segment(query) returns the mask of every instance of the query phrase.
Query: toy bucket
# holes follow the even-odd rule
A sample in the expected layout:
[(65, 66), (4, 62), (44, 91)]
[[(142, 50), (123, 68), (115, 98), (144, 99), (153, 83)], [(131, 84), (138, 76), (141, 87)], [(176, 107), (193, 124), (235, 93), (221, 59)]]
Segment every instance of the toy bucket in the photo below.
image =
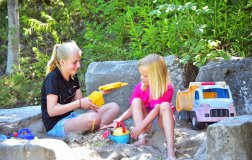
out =
[(116, 128), (113, 132), (113, 133), (112, 135), (109, 131), (105, 131), (103, 134), (103, 137), (106, 138), (108, 138), (112, 140), (116, 143), (124, 144), (129, 142), (130, 136), (130, 134), (128, 133), (130, 133), (125, 127), (123, 122), (117, 122)]

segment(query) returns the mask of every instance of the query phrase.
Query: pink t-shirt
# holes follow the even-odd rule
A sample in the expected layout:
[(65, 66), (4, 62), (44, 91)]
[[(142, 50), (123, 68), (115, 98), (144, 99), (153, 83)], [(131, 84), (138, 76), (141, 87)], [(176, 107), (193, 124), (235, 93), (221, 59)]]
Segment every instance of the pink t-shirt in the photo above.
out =
[(169, 102), (174, 113), (174, 107), (171, 102), (172, 100), (173, 93), (174, 91), (173, 87), (171, 83), (168, 84), (168, 89), (164, 94), (164, 95), (160, 97), (160, 98), (156, 100), (150, 99), (150, 91), (149, 86), (144, 92), (141, 88), (142, 82), (138, 83), (133, 92), (130, 99), (130, 105), (131, 105), (134, 98), (140, 98), (142, 100), (143, 104), (146, 108), (146, 109), (149, 113), (157, 104), (161, 104), (163, 102)]

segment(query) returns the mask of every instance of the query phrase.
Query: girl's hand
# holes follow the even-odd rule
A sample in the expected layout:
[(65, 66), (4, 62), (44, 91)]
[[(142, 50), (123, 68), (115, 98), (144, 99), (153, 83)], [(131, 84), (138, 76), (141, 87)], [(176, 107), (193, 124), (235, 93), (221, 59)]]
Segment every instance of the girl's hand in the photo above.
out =
[(100, 128), (101, 130), (109, 128), (116, 128), (117, 122), (120, 122), (116, 119), (110, 124), (101, 126)]
[(133, 139), (137, 139), (138, 137), (141, 133), (141, 131), (142, 131), (140, 126), (136, 127), (133, 127), (131, 130), (130, 138), (131, 137)]
[(93, 103), (87, 98), (83, 98), (79, 100), (81, 100), (81, 108), (86, 109), (90, 109), (95, 111), (96, 113), (99, 108), (98, 106), (97, 106)]

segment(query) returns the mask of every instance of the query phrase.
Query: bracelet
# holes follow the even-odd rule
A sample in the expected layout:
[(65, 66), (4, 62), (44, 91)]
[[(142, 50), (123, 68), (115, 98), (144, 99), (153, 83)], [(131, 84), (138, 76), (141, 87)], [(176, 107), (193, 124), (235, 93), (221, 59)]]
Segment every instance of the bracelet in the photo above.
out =
[(79, 99), (79, 105), (80, 103), (79, 107), (81, 108), (82, 104), (81, 106), (81, 99)]

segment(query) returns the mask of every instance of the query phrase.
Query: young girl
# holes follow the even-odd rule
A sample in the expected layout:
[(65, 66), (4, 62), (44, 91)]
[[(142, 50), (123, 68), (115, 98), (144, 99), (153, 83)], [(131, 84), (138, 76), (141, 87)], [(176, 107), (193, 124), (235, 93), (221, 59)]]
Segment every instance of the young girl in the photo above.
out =
[[(171, 104), (172, 97), (174, 91), (170, 80), (169, 75), (164, 59), (160, 56), (156, 54), (150, 54), (139, 61), (138, 66), (139, 71), (141, 75), (141, 81), (135, 88), (131, 97), (130, 101), (131, 107), (127, 110), (118, 118), (114, 121), (123, 121), (133, 116), (135, 127), (131, 131), (131, 137), (137, 140), (135, 144), (137, 145), (141, 145), (146, 143), (145, 136), (145, 132), (149, 132), (151, 129), (157, 125), (160, 128), (164, 130), (166, 138), (167, 144), (167, 154), (169, 159), (176, 159), (174, 149), (174, 121), (173, 114), (174, 108)], [(112, 124), (102, 127), (104, 128), (114, 126), (113, 122)]]
[[(82, 98), (82, 96), (77, 76), (77, 71), (80, 67), (81, 55), (81, 51), (77, 45), (74, 41), (60, 44), (55, 44), (51, 58), (47, 65), (47, 75), (43, 82), (43, 85), (41, 89), (41, 101), (42, 119), (47, 132), (50, 136), (64, 137), (71, 132), (84, 132), (91, 129), (92, 130), (96, 127), (102, 125), (110, 124), (119, 113), (119, 106), (115, 103), (104, 104), (100, 109), (87, 98)], [(74, 113), (73, 110), (77, 108), (90, 109), (90, 111), (80, 115)]]

